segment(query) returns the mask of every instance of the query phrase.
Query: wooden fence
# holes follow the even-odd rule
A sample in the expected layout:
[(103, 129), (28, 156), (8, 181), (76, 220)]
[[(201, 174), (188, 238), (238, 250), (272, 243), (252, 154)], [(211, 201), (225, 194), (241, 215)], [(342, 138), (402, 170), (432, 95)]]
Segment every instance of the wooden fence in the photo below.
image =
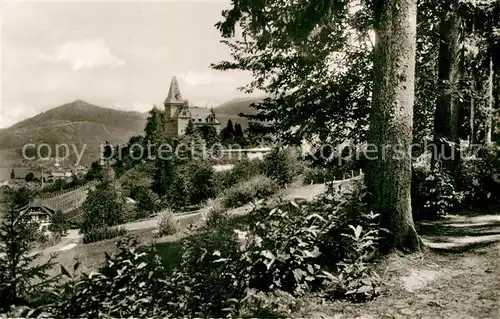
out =
[(75, 187), (71, 189), (64, 190), (61, 192), (55, 194), (51, 194), (48, 196), (44, 196), (36, 198), (33, 201), (49, 207), (55, 210), (59, 210), (65, 213), (69, 212), (80, 207), (83, 203), (88, 195), (88, 191), (91, 187), (95, 186), (98, 182), (94, 181), (79, 187)]

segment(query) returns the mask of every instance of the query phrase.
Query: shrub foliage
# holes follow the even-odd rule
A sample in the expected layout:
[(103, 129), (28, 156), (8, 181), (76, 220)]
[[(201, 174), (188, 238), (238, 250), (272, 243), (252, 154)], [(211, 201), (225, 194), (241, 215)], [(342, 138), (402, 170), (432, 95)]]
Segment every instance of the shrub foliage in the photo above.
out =
[[(119, 317), (189, 317), (276, 316), (276, 308), (285, 311), (287, 307), (276, 307), (278, 300), (292, 306), (296, 297), (310, 291), (321, 290), (336, 298), (348, 298), (356, 301), (369, 299), (378, 294), (379, 277), (371, 271), (370, 264), (377, 251), (378, 234), (377, 223), (378, 216), (371, 214), (365, 204), (366, 196), (364, 189), (355, 190), (351, 196), (338, 196), (332, 188), (322, 197), (312, 203), (281, 202), (274, 206), (265, 205), (262, 200), (253, 200), (253, 210), (245, 216), (230, 217), (222, 213), (222, 208), (214, 203), (208, 203), (215, 211), (211, 222), (198, 232), (183, 240), (180, 265), (165, 270), (161, 264), (160, 257), (152, 246), (138, 246), (135, 241), (119, 242), (117, 255), (107, 256), (106, 264), (93, 273), (76, 275), (63, 268), (61, 273), (68, 277), (68, 281), (54, 289), (38, 311), (54, 317), (76, 317), (87, 316), (104, 318)], [(172, 215), (161, 219), (168, 228), (172, 226)]]

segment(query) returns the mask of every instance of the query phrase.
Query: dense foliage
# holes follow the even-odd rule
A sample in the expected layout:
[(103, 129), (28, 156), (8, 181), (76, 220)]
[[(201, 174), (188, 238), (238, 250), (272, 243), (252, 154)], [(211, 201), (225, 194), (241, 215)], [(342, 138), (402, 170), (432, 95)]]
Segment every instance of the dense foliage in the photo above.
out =
[(92, 163), (89, 169), (86, 174), (85, 178), (87, 181), (94, 180), (102, 180), (102, 179), (104, 175), (104, 169), (100, 164), (98, 161), (96, 161)]
[[(62, 273), (68, 280), (45, 296), (46, 300), (31, 313), (43, 312), (47, 315), (58, 317), (96, 316), (102, 318), (130, 316), (151, 317), (219, 317), (249, 315), (276, 314), (274, 295), (291, 301), (309, 291), (319, 290), (333, 298), (345, 297), (355, 300), (371, 298), (378, 293), (378, 276), (373, 273), (369, 265), (376, 251), (377, 235), (376, 216), (363, 213), (367, 210), (360, 200), (364, 198), (364, 191), (358, 191), (342, 200), (330, 189), (323, 200), (304, 205), (293, 202), (283, 202), (273, 207), (262, 205), (262, 201), (254, 201), (254, 210), (244, 217), (223, 218), (184, 240), (180, 265), (167, 270), (163, 267), (155, 249), (129, 241), (119, 241), (117, 254), (112, 256), (106, 255), (107, 262), (94, 273), (75, 275), (62, 268)], [(337, 246), (325, 245), (325, 239), (336, 234), (344, 239)], [(349, 224), (357, 220), (362, 223)], [(328, 263), (335, 260), (342, 263)], [(74, 272), (79, 267), (75, 264)]]
[(9, 209), (0, 226), (0, 312), (8, 311), (12, 305), (27, 305), (33, 302), (49, 285), (54, 280), (49, 277), (47, 271), (54, 266), (52, 256), (47, 262), (39, 264), (33, 263), (40, 255), (31, 253), (37, 237), (36, 225), (30, 222), (29, 218), (20, 214), (23, 203), (19, 201), (20, 196), (24, 195), (23, 189), (16, 191), (10, 197)]
[(303, 167), (299, 161), (298, 154), (296, 154), (291, 150), (283, 150), (278, 148), (274, 148), (270, 153), (266, 155), (262, 164), (264, 174), (269, 177), (276, 181), (281, 187), (291, 182), (295, 177), (299, 175)]
[(92, 232), (96, 229), (105, 229), (110, 226), (114, 226), (123, 222), (125, 218), (124, 213), (124, 202), (118, 191), (110, 180), (97, 185), (95, 190), (91, 191), (83, 205), (83, 221), (81, 224), (80, 231), (84, 234)]
[(242, 181), (232, 187), (225, 190), (222, 194), (222, 200), (225, 207), (238, 207), (247, 203), (257, 198), (265, 198), (275, 193), (279, 187), (277, 183), (268, 177), (261, 175), (256, 175), (247, 180)]
[(51, 222), (48, 228), (51, 232), (55, 233), (61, 236), (66, 235), (67, 231), (70, 227), (70, 221), (67, 215), (62, 212), (62, 211), (59, 210), (55, 212), (51, 218)]
[(500, 200), (500, 147), (493, 145), (480, 149), (479, 156), (472, 156), (462, 162), (461, 172), (460, 185), (464, 192), (464, 200), (466, 205), (470, 207), (485, 207)]
[(133, 188), (130, 192), (130, 197), (136, 201), (136, 218), (143, 218), (155, 213), (159, 210), (159, 199), (157, 195), (153, 191), (146, 187), (142, 185), (138, 185)]
[(158, 237), (173, 235), (178, 232), (179, 228), (172, 211), (167, 210), (167, 211), (161, 213), (160, 217), (158, 221), (157, 234)]
[(460, 207), (461, 201), (461, 194), (456, 190), (450, 173), (443, 169), (437, 164), (433, 169), (427, 169), (420, 167), (413, 172), (414, 183), (413, 198), (413, 214), (416, 220), (420, 220), (427, 219), (434, 220), (453, 212)]

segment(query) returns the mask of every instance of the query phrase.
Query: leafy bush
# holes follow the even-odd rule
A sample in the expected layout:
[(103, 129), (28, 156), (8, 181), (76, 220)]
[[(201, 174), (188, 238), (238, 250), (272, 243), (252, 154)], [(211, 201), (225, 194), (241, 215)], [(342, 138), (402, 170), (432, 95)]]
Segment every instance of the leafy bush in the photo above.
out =
[(246, 266), (243, 276), (248, 276), (249, 287), (265, 292), (280, 290), (296, 295), (302, 294), (313, 287), (319, 286), (324, 279), (321, 273), (321, 267), (318, 261), (321, 253), (319, 247), (322, 236), (328, 232), (333, 225), (331, 221), (316, 213), (310, 211), (307, 206), (301, 206), (292, 202), (282, 204), (278, 207), (272, 209), (264, 207), (254, 211), (250, 217), (252, 221), (241, 231), (237, 230), (239, 245), (242, 252), (241, 262)]
[(147, 217), (152, 214), (157, 212), (159, 208), (158, 201), (158, 196), (148, 188), (142, 185), (138, 185), (131, 190), (131, 198), (137, 202), (136, 211), (137, 209), (137, 218), (142, 218)]
[(347, 258), (350, 250), (352, 242), (344, 235), (351, 231), (350, 225), (360, 226), (364, 229), (369, 230), (374, 229), (378, 227), (371, 218), (370, 204), (370, 195), (360, 180), (357, 183), (353, 184), (350, 192), (346, 193), (332, 184), (328, 184), (327, 190), (312, 202), (308, 204), (309, 209), (326, 218), (335, 224), (323, 237), (320, 242), (320, 249), (323, 253), (321, 263), (331, 268), (335, 268), (337, 264)]
[(329, 283), (331, 297), (338, 298), (344, 298), (354, 301), (362, 301), (371, 299), (379, 293), (380, 280), (377, 274), (371, 270), (370, 263), (377, 255), (379, 246), (379, 234), (381, 230), (379, 223), (379, 215), (373, 213), (369, 208), (370, 196), (364, 185), (354, 184), (351, 193), (345, 194), (330, 186), (327, 191), (310, 204), (313, 210), (326, 215), (334, 226), (330, 227), (328, 231), (322, 238), (319, 245), (320, 249), (323, 254), (319, 263), (329, 268), (336, 266), (338, 272), (334, 275), (326, 271), (322, 271)]
[(104, 227), (100, 228), (93, 228), (84, 233), (83, 242), (83, 243), (87, 244), (88, 243), (96, 242), (117, 237), (122, 236), (126, 234), (126, 230), (124, 228), (110, 227)]
[(157, 236), (161, 237), (162, 236), (168, 236), (177, 233), (178, 229), (178, 223), (174, 216), (172, 211), (167, 211), (162, 213), (159, 219)]
[[(97, 317), (101, 318), (134, 317), (164, 317), (168, 315), (168, 304), (161, 299), (170, 295), (165, 290), (165, 274), (160, 262), (153, 248), (149, 246), (137, 247), (137, 241), (130, 239), (118, 242), (118, 253), (112, 257), (106, 254), (106, 264), (97, 271), (90, 274), (83, 274), (79, 277), (72, 274), (62, 267), (62, 273), (70, 279), (67, 283), (63, 284), (54, 292), (51, 302), (46, 310), (56, 317)], [(79, 264), (74, 264), (73, 273), (77, 270)]]
[(203, 161), (193, 161), (184, 166), (183, 175), (180, 177), (185, 181), (186, 187), (187, 198), (189, 199), (188, 204), (192, 205), (201, 203), (207, 199), (215, 196), (215, 187), (214, 172), (211, 165)]
[(223, 203), (225, 207), (237, 207), (245, 204), (251, 201), (255, 198), (264, 198), (273, 194), (278, 191), (278, 187), (277, 183), (268, 177), (261, 175), (257, 175), (248, 180), (241, 182), (230, 188), (225, 191), (222, 196), (223, 198)]
[(229, 216), (223, 206), (220, 199), (211, 199), (206, 202), (203, 215), (203, 219), (207, 228), (216, 228), (228, 222)]
[(318, 184), (325, 183), (326, 181), (330, 181), (335, 179), (328, 173), (327, 169), (314, 167), (314, 168), (307, 167), (304, 171), (303, 176), (303, 185)]
[(257, 160), (250, 161), (248, 160), (238, 160), (233, 163), (234, 167), (230, 170), (218, 173), (216, 176), (217, 190), (217, 194), (221, 193), (225, 190), (235, 185), (239, 182), (251, 179), (253, 177), (259, 175), (263, 173), (262, 168), (262, 162)]
[(66, 214), (65, 214), (58, 210), (54, 214), (51, 219), (51, 223), (48, 228), (50, 231), (55, 233), (59, 235), (65, 235), (70, 227), (70, 223), (69, 219)]
[(202, 234), (189, 237), (183, 241), (183, 252), (181, 265), (172, 275), (180, 286), (179, 298), (172, 301), (183, 305), (182, 315), (192, 317), (225, 317), (236, 312), (240, 301), (245, 297), (245, 279), (241, 276), (243, 272), (243, 266), (239, 261), (240, 252), (236, 240), (236, 236), (232, 228), (228, 223), (219, 227), (210, 229), (206, 228)]
[(450, 175), (440, 167), (438, 162), (432, 170), (420, 169), (414, 169), (414, 173), (413, 208), (414, 218), (420, 220), (429, 219), (434, 220), (441, 217), (457, 208), (461, 201), (461, 194), (455, 190), (453, 181)]
[(485, 148), (479, 153), (480, 157), (473, 156), (463, 161), (461, 168), (461, 177), (460, 182), (465, 196), (464, 201), (471, 207), (476, 207), (491, 204), (492, 202), (500, 200), (500, 147), (496, 146), (490, 146), (492, 147)]
[[(357, 300), (370, 299), (378, 293), (378, 277), (370, 271), (370, 261), (376, 252), (378, 235), (377, 216), (367, 213), (365, 189), (356, 189), (352, 196), (343, 199), (330, 188), (320, 200), (302, 205), (292, 202), (282, 202), (274, 207), (262, 205), (263, 199), (252, 202), (254, 209), (246, 216), (217, 218), (212, 224), (182, 241), (182, 259), (179, 266), (167, 271), (162, 267), (156, 251), (151, 248), (120, 244), (118, 253), (114, 257), (107, 256), (107, 263), (96, 272), (79, 276), (71, 275), (63, 267), (63, 273), (71, 279), (55, 290), (44, 310), (54, 317), (79, 317), (83, 316), (107, 318), (120, 317), (225, 317), (290, 315), (290, 310), (298, 307), (295, 297), (315, 289), (331, 287), (332, 296)], [(172, 226), (173, 217), (171, 213), (162, 218), (165, 225)], [(216, 202), (209, 202), (208, 206), (220, 212)], [(170, 249), (178, 256), (178, 246)]]
[[(187, 271), (183, 274), (191, 280), (190, 296), (195, 300), (189, 307), (198, 307), (193, 315), (198, 316), (209, 315), (213, 316), (234, 315), (248, 312), (251, 307), (256, 307), (254, 314), (270, 314), (271, 301), (267, 300), (266, 294), (287, 293), (293, 297), (304, 293), (309, 290), (323, 287), (327, 284), (335, 286), (332, 296), (359, 300), (373, 298), (378, 292), (379, 279), (370, 269), (369, 262), (377, 253), (378, 216), (370, 213), (364, 204), (366, 193), (362, 187), (345, 200), (336, 198), (332, 188), (324, 196), (328, 201), (318, 201), (312, 204), (282, 203), (277, 207), (261, 207), (262, 200), (254, 203), (254, 210), (245, 216), (237, 218), (229, 218), (227, 222), (219, 224), (212, 228), (207, 228), (204, 234), (186, 240), (184, 260), (180, 269)], [(331, 275), (327, 270), (338, 266), (338, 274)], [(354, 235), (350, 234), (351, 229), (357, 230)]]
[(81, 226), (81, 230), (84, 234), (91, 231), (95, 228), (99, 229), (99, 233), (102, 229), (122, 223), (125, 219), (124, 213), (124, 202), (119, 193), (115, 188), (112, 183), (105, 182), (98, 185), (95, 191), (91, 191), (82, 206), (84, 212), (83, 217), (83, 221)]
[[(182, 283), (189, 288), (182, 292), (183, 315), (198, 317), (220, 317), (262, 314), (271, 314), (270, 307), (276, 303), (264, 304), (254, 293), (259, 291), (277, 293), (282, 289), (291, 290), (294, 294), (299, 293), (298, 286), (305, 286), (312, 275), (308, 272), (310, 268), (317, 269), (313, 262), (318, 249), (314, 249), (314, 234), (318, 233), (314, 224), (317, 222), (314, 217), (309, 218), (306, 224), (296, 222), (308, 218), (300, 209), (290, 204), (283, 204), (282, 208), (261, 207), (258, 201), (253, 211), (247, 216), (236, 218), (229, 218), (226, 223), (221, 223), (212, 228), (206, 228), (204, 232), (184, 240), (184, 249), (183, 260), (175, 275), (178, 284)], [(284, 217), (290, 214), (290, 218)]]
[[(342, 234), (349, 240), (349, 245), (347, 245), (348, 251), (347, 255), (342, 262), (338, 263), (338, 275), (333, 277), (325, 272), (334, 284), (333, 296), (349, 299), (353, 301), (364, 301), (372, 299), (379, 294), (381, 281), (377, 273), (369, 268), (367, 262), (378, 239), (378, 230), (375, 225), (370, 229), (365, 230), (361, 225), (355, 226), (349, 225), (353, 233)], [(378, 215), (372, 214), (370, 218), (375, 219)]]
[(264, 174), (277, 182), (281, 186), (291, 182), (293, 178), (297, 176), (303, 167), (299, 161), (296, 154), (290, 150), (286, 150), (275, 148), (270, 153), (265, 156), (264, 161), (262, 165)]

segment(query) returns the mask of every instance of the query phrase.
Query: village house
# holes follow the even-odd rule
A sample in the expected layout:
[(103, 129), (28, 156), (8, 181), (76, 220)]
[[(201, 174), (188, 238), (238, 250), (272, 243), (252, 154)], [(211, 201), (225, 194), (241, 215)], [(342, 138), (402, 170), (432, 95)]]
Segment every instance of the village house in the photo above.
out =
[(55, 212), (56, 211), (49, 206), (37, 203), (35, 203), (27, 206), (21, 210), (20, 217), (23, 218), (29, 218), (29, 222), (30, 221), (39, 225), (39, 231), (44, 232), (48, 231), (48, 227), (51, 223), (51, 219)]
[(55, 180), (65, 180), (69, 177), (67, 177), (65, 172), (52, 172), (51, 175), (52, 179)]
[(47, 181), (51, 179), (51, 174), (37, 170), (38, 169), (22, 168), (13, 168), (11, 171), (10, 176), (12, 180), (25, 180), (26, 176), (31, 173), (33, 174), (33, 178), (37, 181), (41, 181), (42, 180)]
[(172, 79), (167, 97), (164, 102), (165, 112), (165, 128), (167, 136), (172, 137), (184, 135), (190, 121), (195, 129), (200, 127), (207, 126), (213, 127), (218, 135), (219, 134), (221, 123), (216, 117), (212, 109), (196, 107), (190, 107), (187, 100), (183, 100), (176, 77), (174, 76)]

